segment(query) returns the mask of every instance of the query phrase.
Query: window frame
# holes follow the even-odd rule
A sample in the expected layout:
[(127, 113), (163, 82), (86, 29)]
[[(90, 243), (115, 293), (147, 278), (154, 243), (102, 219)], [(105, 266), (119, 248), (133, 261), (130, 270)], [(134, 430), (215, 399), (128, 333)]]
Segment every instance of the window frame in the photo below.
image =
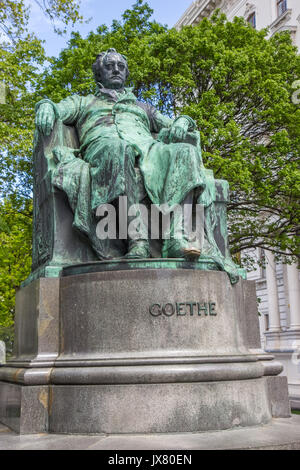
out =
[[(247, 18), (247, 22), (255, 29), (256, 29), (256, 13), (255, 11), (251, 13)], [(253, 20), (253, 21), (250, 20), (254, 19)]]
[(277, 17), (279, 17), (283, 15), (287, 10), (287, 0), (276, 0), (277, 12)]

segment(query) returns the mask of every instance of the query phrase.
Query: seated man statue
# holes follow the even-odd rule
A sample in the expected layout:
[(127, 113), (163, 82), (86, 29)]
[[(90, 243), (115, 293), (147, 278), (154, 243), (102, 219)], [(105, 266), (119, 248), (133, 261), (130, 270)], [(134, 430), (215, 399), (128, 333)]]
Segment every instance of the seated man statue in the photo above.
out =
[[(87, 96), (72, 95), (57, 104), (45, 98), (36, 105), (36, 124), (38, 132), (49, 137), (57, 120), (61, 120), (65, 125), (75, 127), (79, 141), (80, 149), (74, 150), (64, 147), (57, 148), (53, 151), (56, 167), (53, 173), (53, 184), (67, 194), (69, 202), (74, 214), (73, 226), (88, 237), (90, 244), (100, 260), (116, 258), (115, 251), (96, 236), (97, 210), (101, 205), (116, 204), (121, 195), (127, 197), (128, 207), (140, 204), (140, 192), (137, 184), (136, 169), (141, 172), (144, 189), (151, 203), (157, 206), (168, 207), (201, 201), (201, 195), (206, 194), (205, 198), (209, 197), (209, 185), (201, 156), (200, 137), (193, 119), (188, 116), (182, 115), (173, 120), (164, 116), (152, 106), (139, 101), (129, 88), (125, 88), (125, 83), (129, 73), (126, 57), (120, 54), (113, 48), (98, 55), (93, 70), (97, 87), (95, 95), (91, 94)], [(185, 232), (181, 238), (175, 237), (176, 219), (173, 214), (169, 236), (164, 238), (161, 255), (165, 258), (199, 258), (201, 250), (197, 239), (190, 240)], [(141, 219), (139, 239), (129, 240), (125, 256), (129, 259), (150, 258), (148, 234)], [(226, 263), (212, 241), (206, 236), (207, 251), (214, 255), (221, 269), (232, 271), (234, 264), (226, 268)], [(188, 144), (187, 136), (194, 141)], [(152, 134), (158, 134), (156, 140)]]

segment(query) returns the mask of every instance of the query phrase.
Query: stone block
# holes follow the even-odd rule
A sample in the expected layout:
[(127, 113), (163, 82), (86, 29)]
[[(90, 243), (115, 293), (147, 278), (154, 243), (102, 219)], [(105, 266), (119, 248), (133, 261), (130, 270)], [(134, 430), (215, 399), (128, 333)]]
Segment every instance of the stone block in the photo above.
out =
[(62, 277), (60, 295), (60, 353), (51, 374), (51, 400), (49, 430), (55, 433), (113, 433), (190, 432), (226, 429), (236, 426), (248, 426), (266, 423), (271, 417), (264, 378), (264, 368), (254, 355), (249, 354), (240, 318), (244, 300), (243, 283), (232, 286), (226, 273), (214, 271), (205, 272), (196, 270), (172, 269), (129, 270), (87, 273)]
[[(247, 332), (247, 321), (259, 322), (254, 314), (255, 292), (245, 280), (232, 286), (226, 273), (212, 270), (205, 271), (187, 268), (165, 268), (165, 261), (155, 260), (156, 268), (137, 268), (134, 260), (117, 270), (115, 264), (112, 271), (104, 270), (101, 263), (74, 266), (76, 270), (84, 269), (84, 273), (74, 273), (67, 268), (60, 279), (43, 278), (28, 285), (18, 292), (17, 301), (15, 355), (0, 371), (0, 421), (18, 433), (140, 433), (201, 432), (267, 424), (275, 416), (286, 416), (287, 396), (278, 382), (274, 388), (268, 381), (282, 371), (270, 356), (254, 352), (255, 331)], [(251, 312), (246, 320), (247, 309)]]
[(20, 362), (33, 361), (40, 362), (46, 365), (53, 362), (57, 356), (58, 352), (59, 306), (59, 279), (42, 278), (17, 291), (16, 300), (15, 333), (14, 354), (13, 361), (16, 360)]
[(2, 382), (0, 382), (0, 422), (4, 424), (14, 431), (20, 434), (33, 434), (47, 432), (48, 430), (48, 386), (24, 386), (17, 384)]
[(156, 358), (240, 355), (249, 353), (238, 320), (243, 294), (241, 282), (232, 286), (226, 273), (215, 271), (207, 272), (181, 269), (141, 270), (127, 269), (129, 270), (96, 273), (70, 276), (61, 278), (60, 305), (61, 316), (60, 341), (60, 354), (56, 362), (71, 360), (71, 364), (88, 358), (92, 360)]
[(6, 350), (5, 343), (2, 341), (0, 341), (0, 364), (2, 364), (6, 362)]
[(267, 384), (269, 399), (271, 410), (272, 416), (275, 418), (287, 418), (291, 416), (291, 409), (289, 399), (288, 390), (288, 386), (287, 377), (283, 376), (270, 376), (265, 378)]
[(243, 301), (244, 311), (243, 316), (245, 324), (245, 333), (247, 346), (251, 349), (257, 350), (261, 348), (261, 343), (259, 326), (258, 311), (257, 299), (256, 288), (256, 281), (241, 281), (243, 285)]
[(66, 386), (51, 386), (51, 403), (49, 417), (49, 429), (51, 433), (89, 434), (98, 433), (112, 434), (135, 433), (206, 432), (204, 431), (231, 429), (236, 427), (255, 426), (268, 423), (271, 419), (265, 387), (264, 379), (202, 383), (188, 383), (112, 385)]

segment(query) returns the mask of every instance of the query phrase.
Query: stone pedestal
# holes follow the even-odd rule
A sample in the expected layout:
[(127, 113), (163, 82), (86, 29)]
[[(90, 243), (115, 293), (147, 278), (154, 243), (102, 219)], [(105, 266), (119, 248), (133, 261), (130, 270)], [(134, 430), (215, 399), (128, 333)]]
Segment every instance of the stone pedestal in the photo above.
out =
[(40, 279), (21, 290), (18, 295), (17, 310), (17, 344), (13, 360), (0, 369), (0, 421), (20, 433), (50, 432), (55, 433), (163, 433), (209, 431), (229, 429), (239, 426), (255, 426), (268, 423), (273, 417), (290, 416), (286, 382), (277, 377), (283, 367), (260, 349), (255, 291), (254, 283), (241, 280), (233, 286), (224, 272), (198, 270), (183, 262), (174, 269), (171, 261), (155, 260), (152, 269), (141, 262), (108, 263), (103, 262), (64, 269), (61, 279)]
[(1, 364), (5, 363), (6, 359), (6, 350), (5, 343), (2, 341), (0, 341), (0, 364)]

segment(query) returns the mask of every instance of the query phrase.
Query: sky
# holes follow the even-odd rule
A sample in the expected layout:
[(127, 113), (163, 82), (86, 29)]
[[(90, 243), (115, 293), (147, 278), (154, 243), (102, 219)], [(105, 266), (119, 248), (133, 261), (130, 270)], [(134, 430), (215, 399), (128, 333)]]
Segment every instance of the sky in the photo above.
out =
[[(126, 9), (130, 9), (136, 0), (82, 0), (82, 5), (81, 12), (86, 20), (92, 18), (88, 24), (77, 24), (73, 29), (69, 28), (67, 34), (62, 37), (60, 37), (53, 32), (52, 26), (49, 20), (45, 18), (38, 6), (30, 0), (26, 2), (31, 5), (30, 29), (35, 32), (38, 37), (45, 40), (44, 46), (48, 55), (53, 56), (58, 56), (60, 51), (66, 46), (72, 30), (80, 32), (84, 38), (91, 31), (95, 31), (100, 24), (105, 24), (109, 27), (114, 19), (120, 20), (122, 14)], [(191, 5), (193, 0), (148, 0), (147, 2), (154, 11), (152, 19), (160, 23), (173, 27), (178, 20), (189, 6)]]

